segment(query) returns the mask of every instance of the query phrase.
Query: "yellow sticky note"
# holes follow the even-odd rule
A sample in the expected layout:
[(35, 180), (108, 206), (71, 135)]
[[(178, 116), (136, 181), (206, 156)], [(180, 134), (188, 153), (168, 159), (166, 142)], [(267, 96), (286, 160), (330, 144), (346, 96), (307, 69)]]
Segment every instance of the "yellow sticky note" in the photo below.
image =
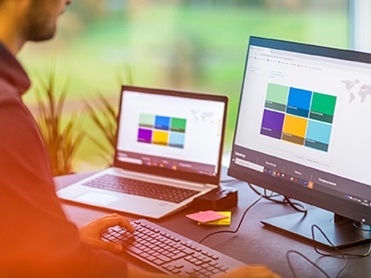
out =
[(209, 222), (205, 223), (202, 223), (198, 222), (199, 226), (200, 224), (207, 225), (230, 225), (231, 221), (231, 211), (218, 211), (216, 212), (227, 216), (229, 217), (219, 220)]

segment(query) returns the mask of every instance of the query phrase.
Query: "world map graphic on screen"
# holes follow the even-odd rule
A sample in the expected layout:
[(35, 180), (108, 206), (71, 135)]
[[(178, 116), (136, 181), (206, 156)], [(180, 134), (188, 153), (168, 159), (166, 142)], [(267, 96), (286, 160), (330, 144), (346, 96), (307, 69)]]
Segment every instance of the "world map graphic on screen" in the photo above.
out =
[(346, 89), (349, 94), (349, 103), (351, 103), (357, 99), (355, 98), (359, 98), (360, 102), (363, 103), (366, 101), (366, 98), (371, 98), (371, 84), (366, 84), (357, 79), (353, 80), (342, 80), (342, 83), (344, 83)]

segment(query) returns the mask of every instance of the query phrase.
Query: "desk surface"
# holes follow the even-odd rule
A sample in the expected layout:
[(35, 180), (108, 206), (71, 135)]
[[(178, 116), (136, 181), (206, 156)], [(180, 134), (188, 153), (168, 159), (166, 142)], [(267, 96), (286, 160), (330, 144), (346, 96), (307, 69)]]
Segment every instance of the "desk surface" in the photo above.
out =
[[(283, 277), (294, 277), (290, 269), (286, 256), (287, 250), (295, 250), (303, 254), (326, 271), (330, 277), (334, 277), (344, 264), (344, 259), (318, 255), (314, 250), (311, 243), (305, 240), (267, 228), (261, 224), (260, 220), (276, 216), (295, 213), (290, 207), (262, 199), (248, 211), (238, 232), (234, 234), (230, 233), (223, 233), (210, 236), (202, 243), (218, 251), (248, 264), (264, 264)], [(200, 225), (184, 216), (188, 214), (198, 211), (191, 206), (181, 211), (160, 220), (147, 219), (153, 222), (198, 242), (207, 234), (220, 230), (235, 230), (246, 208), (259, 198), (244, 182), (230, 182), (222, 185), (238, 188), (238, 205), (231, 209), (232, 213), (231, 226), (220, 226), (220, 227)], [(63, 207), (68, 217), (79, 226), (86, 224), (96, 218), (113, 211), (106, 210), (64, 202)], [(371, 256), (367, 257), (349, 257), (347, 266), (342, 272), (340, 277), (371, 277)], [(298, 277), (325, 277), (322, 273), (298, 255), (294, 254), (290, 256), (292, 264)], [(58, 189), (85, 177), (90, 174), (78, 174), (54, 178)], [(369, 244), (364, 244), (342, 250), (347, 253), (362, 254), (368, 252)], [(129, 214), (119, 213), (131, 221), (142, 217)], [(228, 178), (224, 172), (222, 180)], [(146, 269), (143, 265), (137, 266)], [(136, 264), (138, 262), (130, 262)]]

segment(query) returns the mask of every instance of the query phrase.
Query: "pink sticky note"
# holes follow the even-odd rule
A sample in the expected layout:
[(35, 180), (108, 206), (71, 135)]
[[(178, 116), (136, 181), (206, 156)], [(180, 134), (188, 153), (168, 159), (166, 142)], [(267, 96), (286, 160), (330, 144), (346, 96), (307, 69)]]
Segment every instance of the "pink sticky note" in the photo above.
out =
[(204, 211), (187, 215), (185, 216), (193, 220), (203, 223), (205, 223), (222, 219), (228, 218), (228, 216), (221, 214), (211, 210), (207, 210), (209, 211)]

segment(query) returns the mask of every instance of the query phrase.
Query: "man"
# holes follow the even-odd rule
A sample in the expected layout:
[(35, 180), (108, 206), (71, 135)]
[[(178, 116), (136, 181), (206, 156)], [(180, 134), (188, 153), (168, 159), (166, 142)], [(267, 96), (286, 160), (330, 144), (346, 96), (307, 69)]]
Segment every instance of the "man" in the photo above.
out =
[[(128, 266), (122, 258), (114, 254), (122, 251), (122, 246), (114, 243), (103, 242), (99, 238), (102, 231), (111, 226), (119, 225), (133, 232), (132, 226), (126, 219), (116, 214), (105, 216), (79, 229), (65, 217), (59, 200), (55, 194), (53, 180), (46, 151), (34, 120), (20, 97), (30, 88), (30, 81), (26, 73), (15, 57), (26, 41), (40, 41), (52, 38), (55, 33), (57, 20), (72, 0), (0, 0), (0, 172), (0, 212), (1, 216), (0, 239), (0, 277), (164, 277), (168, 275), (147, 273)], [(222, 277), (277, 277), (264, 267), (242, 267)]]

